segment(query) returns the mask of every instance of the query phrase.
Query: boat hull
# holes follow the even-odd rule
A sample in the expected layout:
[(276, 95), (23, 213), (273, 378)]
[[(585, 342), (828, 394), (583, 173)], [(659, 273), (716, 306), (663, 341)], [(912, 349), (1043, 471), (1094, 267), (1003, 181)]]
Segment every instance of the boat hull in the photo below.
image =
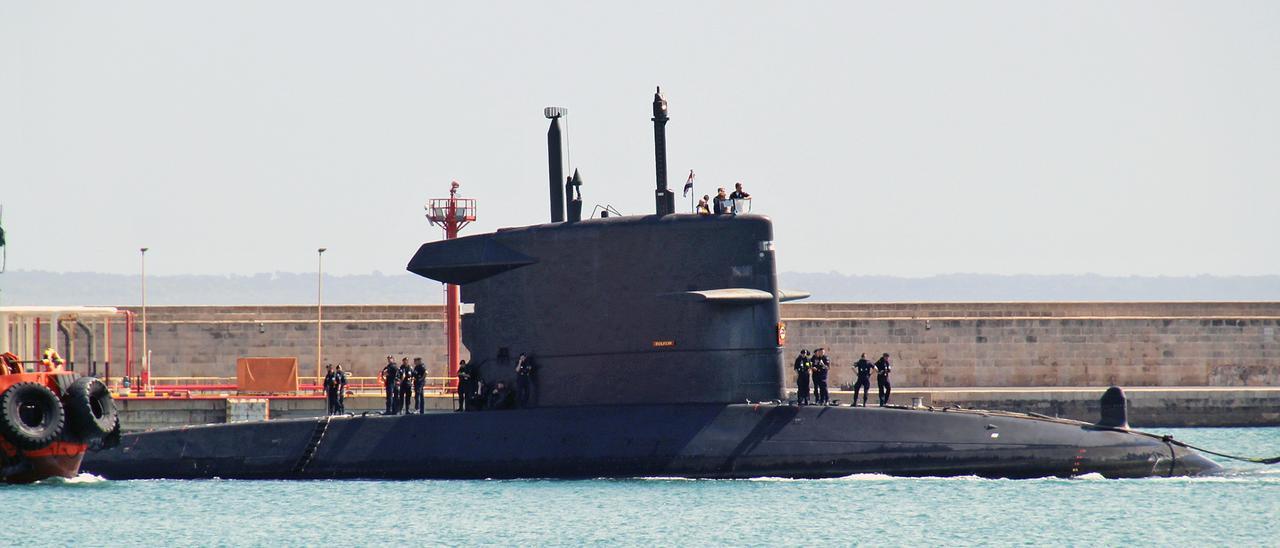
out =
[(791, 477), (818, 478), (874, 473), (908, 476), (972, 476), (1007, 478), (1064, 477), (1093, 473), (1115, 478), (1201, 474), (1219, 467), (1197, 454), (1148, 436), (1071, 422), (1009, 415), (892, 408), (809, 407), (746, 404), (570, 407), (488, 412), (302, 419), (192, 427), (123, 435), (119, 446), (88, 454), (83, 470), (112, 479), (175, 478), (310, 479), (331, 478), (404, 479), (433, 478), (577, 478), (665, 476), (703, 478)]
[(0, 481), (12, 484), (30, 483), (54, 477), (72, 478), (78, 475), (87, 446), (82, 443), (59, 441), (39, 450), (29, 451), (17, 451), (5, 443), (5, 473), (0, 475)]

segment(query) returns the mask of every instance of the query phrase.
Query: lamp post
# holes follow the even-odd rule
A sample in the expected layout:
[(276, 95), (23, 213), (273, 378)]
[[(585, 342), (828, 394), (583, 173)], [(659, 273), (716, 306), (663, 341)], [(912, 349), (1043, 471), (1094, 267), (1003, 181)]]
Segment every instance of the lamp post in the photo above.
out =
[(149, 378), (149, 349), (147, 339), (147, 319), (146, 296), (145, 271), (145, 255), (149, 248), (143, 247), (140, 248), (141, 266), (141, 305), (142, 327), (142, 348), (143, 354), (142, 368)]
[(316, 373), (317, 383), (322, 377), (322, 306), (322, 279), (323, 253), (328, 249), (322, 247), (317, 249), (318, 256), (317, 279), (317, 334)]

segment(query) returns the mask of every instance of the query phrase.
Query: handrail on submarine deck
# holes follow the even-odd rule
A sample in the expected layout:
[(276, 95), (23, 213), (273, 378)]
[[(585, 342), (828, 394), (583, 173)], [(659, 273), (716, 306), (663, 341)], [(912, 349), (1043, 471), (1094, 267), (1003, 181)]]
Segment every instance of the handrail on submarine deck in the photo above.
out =
[[(175, 398), (185, 398), (194, 395), (228, 394), (236, 395), (239, 391), (236, 377), (184, 376), (150, 377), (151, 385), (144, 388), (135, 376), (131, 382), (130, 395), (137, 395), (145, 393), (163, 394)], [(347, 392), (351, 395), (370, 395), (383, 396), (384, 386), (377, 376), (348, 376)], [(308, 376), (299, 376), (298, 390), (277, 393), (281, 395), (302, 395), (323, 397), (322, 377)], [(456, 383), (455, 377), (428, 376), (424, 385), (424, 393), (433, 394), (456, 394), (456, 387), (450, 385)], [(123, 377), (103, 378), (113, 395), (119, 396), (123, 394)], [(261, 392), (250, 392), (255, 395), (265, 395)]]

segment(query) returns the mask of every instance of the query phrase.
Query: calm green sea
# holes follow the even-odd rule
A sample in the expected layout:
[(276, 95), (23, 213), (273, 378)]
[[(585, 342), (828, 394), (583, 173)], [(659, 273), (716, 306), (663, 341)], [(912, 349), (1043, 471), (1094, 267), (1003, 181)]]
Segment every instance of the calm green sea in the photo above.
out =
[[(780, 546), (878, 545), (901, 546), (1000, 545), (1151, 546), (1280, 546), (1280, 467), (1223, 462), (1229, 471), (1218, 477), (1134, 480), (1078, 479), (990, 480), (973, 478), (901, 479), (869, 474), (829, 480), (687, 480), (654, 478), (623, 480), (421, 481), (108, 481), (88, 476), (27, 486), (0, 486), (0, 545), (297, 546), (430, 545), (577, 546), (581, 545)], [(1163, 429), (1186, 442), (1234, 453), (1265, 457), (1280, 454), (1280, 428)]]

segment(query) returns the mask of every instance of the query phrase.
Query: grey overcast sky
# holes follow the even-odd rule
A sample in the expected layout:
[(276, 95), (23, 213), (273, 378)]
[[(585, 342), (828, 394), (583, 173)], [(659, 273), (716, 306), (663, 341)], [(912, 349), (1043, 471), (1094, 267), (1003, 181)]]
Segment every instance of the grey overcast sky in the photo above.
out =
[(927, 2), (382, 2), (262, 1), (46, 2), (0, 0), (0, 197), (10, 241), (9, 268), (136, 273), (139, 246), (149, 246), (148, 271), (160, 274), (312, 271), (317, 247), (327, 246), (326, 273), (400, 272), (418, 244), (441, 236), (423, 220), (422, 204), (458, 179), (466, 196), (479, 198), (480, 220), (465, 233), (546, 221), (548, 216), (544, 105), (568, 106), (571, 161), (584, 174), (586, 207), (608, 203), (627, 214), (652, 212), (653, 152), (649, 101), (660, 84), (672, 105), (668, 129), (670, 186), (679, 190), (689, 169), (697, 170), (698, 195), (741, 180), (756, 197), (755, 211), (774, 218), (781, 270), (917, 276), (952, 272), (1139, 275), (1244, 275), (1280, 273), (1280, 2)]

